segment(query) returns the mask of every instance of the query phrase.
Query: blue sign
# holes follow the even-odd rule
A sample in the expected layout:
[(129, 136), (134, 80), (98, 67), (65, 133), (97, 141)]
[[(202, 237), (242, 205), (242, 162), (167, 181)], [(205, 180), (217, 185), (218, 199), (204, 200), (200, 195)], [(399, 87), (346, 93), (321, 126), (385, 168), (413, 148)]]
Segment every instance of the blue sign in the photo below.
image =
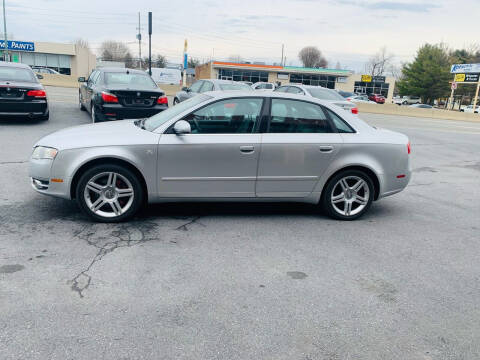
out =
[[(35, 47), (33, 42), (25, 42), (21, 41), (9, 40), (8, 43), (8, 50), (25, 51), (31, 52), (35, 51)], [(5, 49), (5, 42), (4, 40), (0, 40), (0, 49)]]
[(186, 69), (188, 68), (188, 63), (187, 59), (188, 59), (187, 53), (185, 53), (184, 56), (184, 61), (183, 68)]

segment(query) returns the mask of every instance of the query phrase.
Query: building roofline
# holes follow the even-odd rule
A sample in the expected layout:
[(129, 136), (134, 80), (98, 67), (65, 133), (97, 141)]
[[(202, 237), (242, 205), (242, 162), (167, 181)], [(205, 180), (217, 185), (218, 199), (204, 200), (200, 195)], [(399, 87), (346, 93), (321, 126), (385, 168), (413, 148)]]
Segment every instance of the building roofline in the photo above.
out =
[(338, 69), (312, 68), (290, 66), (269, 65), (261, 64), (250, 64), (230, 62), (218, 61), (212, 61), (213, 66), (219, 67), (222, 66), (234, 68), (246, 68), (262, 70), (270, 70), (278, 72), (292, 72), (315, 73), (320, 73), (338, 75), (350, 75), (354, 73), (350, 70)]

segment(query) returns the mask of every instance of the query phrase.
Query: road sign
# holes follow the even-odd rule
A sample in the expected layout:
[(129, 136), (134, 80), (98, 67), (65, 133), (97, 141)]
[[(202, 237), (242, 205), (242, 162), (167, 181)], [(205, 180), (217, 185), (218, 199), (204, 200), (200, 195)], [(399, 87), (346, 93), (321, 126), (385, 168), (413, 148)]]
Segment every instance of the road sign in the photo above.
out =
[(480, 72), (480, 63), (475, 63), (477, 64), (455, 64), (451, 66), (451, 73), (476, 73)]
[(457, 83), (456, 82), (452, 82), (451, 87), (452, 91), (453, 90), (457, 89)]
[(455, 74), (454, 81), (457, 82), (464, 82), (465, 80), (465, 74), (463, 73), (458, 73), (460, 74)]
[(362, 75), (361, 77), (361, 81), (364, 82), (372, 82), (372, 76), (370, 75)]

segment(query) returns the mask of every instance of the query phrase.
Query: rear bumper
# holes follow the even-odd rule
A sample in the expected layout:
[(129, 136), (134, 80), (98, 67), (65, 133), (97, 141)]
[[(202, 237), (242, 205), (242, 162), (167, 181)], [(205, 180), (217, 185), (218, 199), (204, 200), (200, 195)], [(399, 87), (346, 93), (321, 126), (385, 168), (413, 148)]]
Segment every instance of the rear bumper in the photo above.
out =
[(380, 175), (381, 179), (379, 179), (381, 184), (381, 192), (378, 197), (378, 199), (398, 193), (405, 189), (410, 181), (412, 172), (409, 170), (401, 174), (405, 177), (396, 177), (400, 174), (384, 174)]
[(40, 117), (44, 116), (48, 114), (48, 105), (47, 100), (34, 100), (32, 101), (0, 101), (0, 116), (31, 117)]
[(125, 107), (121, 105), (117, 104), (103, 104), (97, 112), (97, 116), (101, 116), (103, 120), (115, 120), (128, 119), (147, 118), (152, 116), (168, 108), (168, 105), (160, 104), (148, 108), (140, 107)]

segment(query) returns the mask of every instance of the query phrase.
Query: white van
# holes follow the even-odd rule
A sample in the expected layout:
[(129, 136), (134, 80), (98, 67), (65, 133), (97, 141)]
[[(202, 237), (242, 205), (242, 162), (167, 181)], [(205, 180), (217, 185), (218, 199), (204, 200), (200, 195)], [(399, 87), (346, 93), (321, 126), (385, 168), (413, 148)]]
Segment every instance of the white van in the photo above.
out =
[(159, 84), (163, 84), (180, 85), (182, 80), (181, 75), (181, 71), (177, 69), (163, 68), (152, 68), (151, 71), (152, 71), (152, 75), (151, 76), (156, 83)]

